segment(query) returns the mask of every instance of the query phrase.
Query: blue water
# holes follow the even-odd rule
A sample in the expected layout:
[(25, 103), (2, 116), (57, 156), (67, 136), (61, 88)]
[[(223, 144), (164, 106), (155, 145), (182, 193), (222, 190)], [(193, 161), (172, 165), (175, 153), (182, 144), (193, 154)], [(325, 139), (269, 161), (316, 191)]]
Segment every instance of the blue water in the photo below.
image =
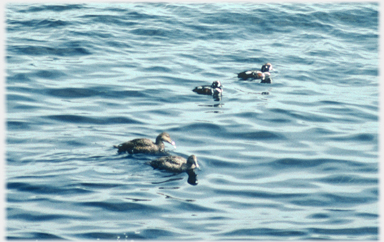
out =
[[(281, 4), (241, 3), (180, 3), (48, 4), (6, 4), (6, 187), (6, 239), (130, 240), (135, 239), (176, 240), (378, 240), (378, 109), (379, 105), (378, 48), (378, 3)], [(170, 153), (183, 156), (196, 155), (201, 169), (196, 171), (198, 185), (189, 185), (187, 173), (176, 174), (155, 170), (146, 164), (153, 156), (118, 154), (112, 146), (140, 136), (154, 140), (161, 131), (168, 132), (178, 147), (166, 146)], [(267, 62), (273, 63), (272, 84), (238, 80), (236, 73), (249, 69), (257, 69)], [(195, 86), (210, 84), (219, 79), (225, 87), (221, 101), (191, 92)]]

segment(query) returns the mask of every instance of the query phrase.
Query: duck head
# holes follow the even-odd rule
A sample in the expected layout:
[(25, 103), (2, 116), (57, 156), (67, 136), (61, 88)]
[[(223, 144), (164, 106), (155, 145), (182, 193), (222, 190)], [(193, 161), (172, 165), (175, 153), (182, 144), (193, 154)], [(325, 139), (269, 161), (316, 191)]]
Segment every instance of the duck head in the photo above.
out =
[(272, 69), (272, 64), (271, 63), (268, 63), (264, 64), (261, 68), (261, 72), (270, 72)]
[(169, 134), (165, 132), (164, 132), (160, 134), (159, 134), (156, 139), (156, 142), (157, 144), (162, 142), (163, 141), (169, 143), (175, 147), (176, 147), (175, 143), (171, 138)]
[(211, 86), (213, 88), (222, 88), (222, 85), (220, 81), (214, 81)]
[(196, 168), (200, 168), (198, 163), (197, 161), (197, 157), (194, 155), (192, 155), (188, 157), (187, 162), (188, 169), (192, 169), (192, 170)]

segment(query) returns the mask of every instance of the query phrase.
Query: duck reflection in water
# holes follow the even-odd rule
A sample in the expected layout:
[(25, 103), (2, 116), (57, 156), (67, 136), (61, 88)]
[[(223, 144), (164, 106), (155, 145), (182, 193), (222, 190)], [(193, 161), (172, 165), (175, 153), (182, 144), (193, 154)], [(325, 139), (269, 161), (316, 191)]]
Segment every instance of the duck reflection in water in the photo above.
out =
[(164, 156), (154, 160), (150, 161), (149, 163), (154, 169), (158, 169), (176, 173), (180, 173), (185, 172), (188, 174), (188, 183), (192, 185), (197, 185), (197, 176), (195, 172), (194, 173), (194, 169), (199, 168), (199, 163), (198, 165), (197, 159), (195, 155), (191, 155), (186, 159), (180, 156)]

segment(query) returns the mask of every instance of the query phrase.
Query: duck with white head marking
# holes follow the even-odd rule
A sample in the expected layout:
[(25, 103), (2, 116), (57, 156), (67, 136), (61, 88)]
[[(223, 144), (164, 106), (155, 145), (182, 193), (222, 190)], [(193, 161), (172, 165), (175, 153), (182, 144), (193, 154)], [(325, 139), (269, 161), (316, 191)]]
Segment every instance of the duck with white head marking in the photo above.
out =
[(250, 79), (261, 79), (261, 83), (271, 83), (272, 81), (270, 72), (273, 68), (271, 63), (267, 63), (262, 66), (260, 71), (258, 70), (250, 70), (242, 72), (238, 74), (238, 78), (245, 80)]

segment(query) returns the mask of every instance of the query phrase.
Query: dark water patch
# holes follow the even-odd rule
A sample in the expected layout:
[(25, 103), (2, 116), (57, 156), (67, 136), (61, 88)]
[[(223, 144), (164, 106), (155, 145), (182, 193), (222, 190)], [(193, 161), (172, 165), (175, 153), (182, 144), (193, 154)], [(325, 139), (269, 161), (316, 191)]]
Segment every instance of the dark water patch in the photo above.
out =
[(230, 232), (225, 233), (222, 235), (233, 237), (243, 238), (250, 238), (247, 236), (263, 236), (282, 237), (290, 237), (288, 238), (300, 237), (308, 235), (308, 233), (303, 231), (297, 230), (280, 229), (260, 228), (254, 228), (252, 229), (240, 229), (234, 230)]
[(40, 22), (31, 23), (31, 25), (30, 26), (38, 29), (41, 28), (53, 28), (58, 29), (56, 28), (63, 27), (68, 25), (72, 25), (70, 24), (72, 23), (60, 20), (44, 19), (46, 20), (38, 21)]
[(262, 199), (275, 199), (282, 200), (299, 198), (301, 199), (300, 201), (304, 198), (308, 197), (308, 194), (294, 193), (284, 193), (255, 191), (234, 190), (229, 190), (215, 189), (214, 193), (219, 194), (227, 194), (228, 196), (241, 197), (259, 198)]
[[(10, 103), (11, 105), (11, 101), (22, 101), (35, 103), (36, 101), (36, 100), (19, 93), (19, 95), (15, 94), (7, 94), (6, 96), (8, 106)], [(21, 91), (21, 90), (22, 89), (18, 90)], [(24, 89), (27, 90), (29, 89)]]
[[(346, 147), (348, 148), (341, 148), (333, 147), (329, 147), (325, 152), (326, 154), (330, 154), (336, 156), (334, 157), (341, 156), (352, 156), (357, 158), (362, 157), (366, 158), (364, 159), (372, 158), (374, 159), (378, 157), (377, 155), (371, 154), (368, 152), (364, 154), (357, 152), (353, 149)], [(377, 143), (375, 148), (374, 146), (374, 149), (378, 150)]]
[(353, 206), (357, 204), (363, 204), (377, 202), (378, 200), (377, 196), (376, 196), (375, 192), (371, 192), (374, 191), (378, 191), (375, 189), (368, 189), (364, 190), (360, 193), (348, 193), (330, 194), (332, 193), (323, 194), (324, 197), (330, 200), (333, 204), (338, 205), (344, 205), (348, 206), (351, 205)]
[(56, 5), (44, 4), (46, 5), (38, 6), (32, 6), (24, 10), (19, 10), (19, 12), (26, 13), (31, 13), (45, 11), (62, 12), (64, 11), (86, 9), (84, 4), (68, 4)]
[(27, 74), (19, 73), (11, 76), (7, 76), (7, 82), (11, 83), (16, 82), (21, 82), (25, 83), (26, 82), (30, 82), (31, 80), (28, 76)]
[(377, 142), (377, 138), (376, 134), (356, 134), (358, 135), (353, 135), (338, 137), (330, 137), (329, 139), (331, 140), (343, 142), (349, 142), (347, 141), (356, 142), (373, 142), (371, 141)]
[(225, 131), (221, 126), (211, 123), (193, 123), (195, 124), (186, 125), (182, 127), (170, 129), (170, 132), (193, 132), (196, 134), (206, 134), (204, 135), (210, 134), (214, 135), (215, 134), (219, 134)]
[[(174, 182), (179, 181), (184, 179), (180, 177), (173, 177), (169, 178), (168, 176), (165, 176), (161, 177), (166, 179), (162, 180), (153, 182), (150, 183), (153, 184), (157, 185), (160, 184), (164, 184), (166, 185), (177, 184)], [(159, 189), (178, 189), (178, 187), (159, 187)], [(162, 195), (166, 198), (174, 198), (170, 196), (168, 196), (170, 195), (160, 194)], [(174, 175), (173, 173), (172, 177)]]
[(24, 28), (27, 29), (39, 29), (44, 28), (48, 29), (49, 28), (56, 29), (61, 27), (65, 27), (72, 24), (72, 23), (60, 20), (44, 19), (46, 20), (37, 20), (19, 21), (11, 20), (7, 21), (7, 31), (12, 32), (17, 31)]
[(343, 106), (347, 103), (335, 101), (329, 100), (324, 100), (319, 102), (320, 104), (324, 104), (333, 106), (337, 107), (338, 106)]
[(314, 219), (326, 219), (330, 218), (330, 215), (323, 213), (315, 213), (317, 214), (312, 214), (309, 216), (307, 216), (307, 218)]
[(169, 35), (169, 31), (163, 29), (157, 28), (136, 28), (130, 31), (132, 34), (140, 36), (147, 36), (151, 38), (158, 39), (163, 39), (163, 38), (167, 39)]
[(76, 204), (82, 207), (92, 207), (101, 208), (99, 209), (115, 212), (128, 212), (143, 213), (145, 210), (145, 213), (149, 213), (154, 214), (163, 213), (168, 211), (168, 209), (145, 204), (141, 203), (137, 203), (127, 202), (122, 203), (116, 202), (81, 202), (83, 203), (78, 203)]
[(146, 229), (140, 232), (140, 234), (147, 239), (152, 239), (159, 240), (166, 238), (166, 239), (173, 238), (180, 238), (181, 234), (169, 231), (170, 230), (162, 229)]
[(60, 187), (43, 184), (39, 185), (35, 185), (22, 182), (11, 182), (7, 183), (7, 189), (38, 194), (60, 194), (62, 195), (67, 194), (65, 195), (74, 194), (83, 194), (90, 193), (90, 191), (84, 189), (78, 188), (74, 188)]
[(262, 114), (257, 113), (253, 112), (241, 112), (243, 113), (239, 113), (235, 114), (235, 116), (240, 117), (251, 119), (259, 119)]
[(51, 119), (54, 120), (62, 122), (73, 123), (95, 124), (109, 124), (107, 125), (114, 124), (140, 124), (143, 122), (137, 121), (137, 120), (124, 117), (120, 117), (104, 118), (106, 117), (100, 118), (101, 117), (96, 118), (92, 118), (83, 116), (75, 115), (50, 115), (48, 116), (43, 116), (43, 118)]
[(30, 124), (28, 122), (20, 121), (7, 121), (6, 125), (7, 129), (7, 130), (11, 131), (12, 130), (30, 130), (31, 128)]
[(368, 41), (366, 42), (373, 41), (377, 41), (377, 37), (379, 37), (375, 34), (364, 34), (360, 33), (352, 32), (348, 30), (343, 29), (339, 29), (335, 28), (336, 29), (332, 30), (331, 34), (338, 38), (343, 39), (347, 42), (349, 42), (353, 43), (353, 40), (357, 38), (358, 38), (362, 41)]
[(266, 121), (273, 123), (277, 123), (280, 124), (285, 123), (289, 123), (293, 122), (289, 119), (275, 118), (277, 119), (267, 119)]
[(40, 70), (35, 72), (31, 75), (41, 78), (48, 79), (58, 79), (67, 75), (64, 72), (55, 70)]
[(72, 147), (80, 148), (78, 147), (84, 147), (89, 145), (89, 143), (80, 142), (76, 140), (69, 140), (65, 141), (61, 141), (62, 143), (66, 143), (64, 144)]
[(72, 48), (55, 48), (44, 46), (9, 46), (8, 49), (9, 51), (14, 52), (19, 55), (36, 56), (51, 56), (49, 55), (56, 56), (80, 56), (89, 55), (92, 53), (87, 49), (82, 47)]
[(115, 25), (119, 27), (128, 27), (133, 26), (139, 24), (136, 20), (130, 20), (126, 17), (115, 15), (101, 14), (103, 15), (97, 14), (87, 14), (80, 17), (83, 18), (87, 20), (87, 21), (91, 21), (95, 23), (99, 23), (107, 25)]
[[(142, 11), (128, 10), (130, 11), (124, 14), (130, 19), (134, 19), (142, 21), (149, 19), (157, 19), (160, 17), (155, 14), (149, 14), (145, 13)], [(136, 5), (136, 7), (149, 8), (151, 4), (157, 5), (154, 3), (147, 3), (147, 4), (140, 5), (142, 4)]]
[(378, 200), (376, 196), (372, 196), (370, 197), (366, 195), (365, 196), (361, 196), (364, 194), (351, 194), (353, 195), (348, 194), (344, 195), (340, 194), (341, 195), (331, 194), (324, 194), (323, 196), (328, 199), (330, 200), (330, 202), (336, 206), (338, 205), (342, 205), (346, 206), (350, 205), (363, 204), (375, 202)]
[(289, 202), (297, 206), (302, 206), (302, 207), (306, 206), (309, 207), (327, 207), (332, 205), (335, 206), (331, 201), (323, 197), (319, 196), (311, 196), (310, 198), (306, 197), (299, 200), (290, 200)]
[(360, 235), (367, 235), (365, 234), (374, 235), (378, 235), (378, 227), (357, 227), (359, 228), (337, 229), (331, 229), (313, 228), (309, 228), (308, 231), (312, 234), (331, 235), (355, 235), (353, 236)]
[(356, 213), (355, 216), (362, 217), (368, 219), (375, 219), (379, 218), (379, 215), (378, 214), (368, 213)]
[[(90, 31), (84, 31), (68, 30), (68, 34), (69, 33), (74, 36), (81, 37), (79, 36), (83, 36), (91, 38), (92, 40), (99, 39), (99, 38), (103, 40), (104, 41), (112, 39), (113, 39), (116, 37), (112, 34), (110, 34), (103, 31), (94, 31), (88, 30)], [(88, 53), (84, 53), (84, 55), (93, 54), (94, 54), (94, 52), (90, 52)], [(90, 47), (84, 50), (92, 49), (92, 47)], [(121, 53), (121, 49), (120, 51), (116, 51), (117, 53)], [(95, 48), (94, 46), (93, 48)], [(109, 52), (108, 54), (110, 54)]]
[(53, 221), (62, 220), (73, 219), (75, 218), (79, 220), (82, 218), (80, 217), (71, 215), (69, 216), (70, 215), (43, 214), (34, 214), (28, 213), (28, 214), (21, 212), (14, 213), (11, 211), (7, 211), (7, 219), (15, 219), (27, 221), (41, 222), (46, 221)]
[(55, 97), (66, 98), (85, 98), (99, 95), (100, 93), (101, 92), (97, 91), (87, 88), (68, 88), (52, 89), (48, 89), (48, 88), (44, 90), (47, 94)]
[[(332, 17), (337, 24), (349, 25), (353, 28), (358, 27), (360, 28), (365, 27), (373, 28), (372, 23), (378, 23), (378, 16), (379, 12), (375, 9), (367, 7), (363, 5), (357, 9), (346, 10), (342, 11), (338, 11), (330, 13), (330, 17)], [(376, 5), (375, 8), (378, 8), (377, 2), (372, 4)]]
[(6, 236), (7, 240), (52, 240), (50, 241), (59, 240), (64, 240), (64, 238), (57, 235), (51, 233), (35, 232), (28, 233), (22, 232), (24, 233), (21, 233), (17, 236)]
[(324, 178), (317, 179), (318, 181), (331, 184), (338, 185), (359, 185), (374, 184), (378, 185), (378, 179), (376, 178), (363, 178), (359, 176), (355, 175), (331, 175)]

